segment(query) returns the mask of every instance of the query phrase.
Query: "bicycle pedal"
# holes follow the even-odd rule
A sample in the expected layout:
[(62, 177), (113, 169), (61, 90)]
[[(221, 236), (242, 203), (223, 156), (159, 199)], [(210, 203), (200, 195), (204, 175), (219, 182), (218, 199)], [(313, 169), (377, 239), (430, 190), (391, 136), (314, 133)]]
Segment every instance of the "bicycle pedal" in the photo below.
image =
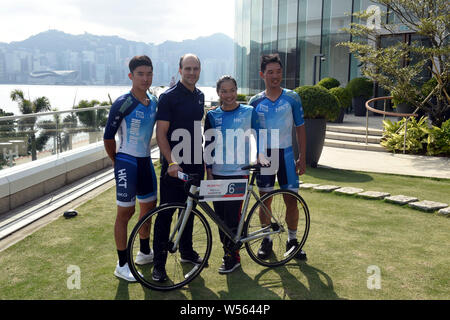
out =
[(271, 223), (271, 227), (273, 231), (279, 231), (280, 229), (280, 225), (277, 223)]
[(177, 252), (177, 247), (174, 248), (174, 244), (173, 242), (169, 242), (168, 245), (168, 251), (173, 254), (173, 253)]

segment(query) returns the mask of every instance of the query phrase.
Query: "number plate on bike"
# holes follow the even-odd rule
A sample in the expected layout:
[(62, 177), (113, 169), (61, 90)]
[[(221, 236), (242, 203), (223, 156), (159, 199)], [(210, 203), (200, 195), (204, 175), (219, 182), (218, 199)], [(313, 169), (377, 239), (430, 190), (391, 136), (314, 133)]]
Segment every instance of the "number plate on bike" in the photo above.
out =
[(212, 201), (222, 201), (243, 200), (246, 195), (248, 180), (246, 179), (232, 179), (228, 180), (202, 180), (200, 187), (200, 196), (203, 196), (203, 202)]

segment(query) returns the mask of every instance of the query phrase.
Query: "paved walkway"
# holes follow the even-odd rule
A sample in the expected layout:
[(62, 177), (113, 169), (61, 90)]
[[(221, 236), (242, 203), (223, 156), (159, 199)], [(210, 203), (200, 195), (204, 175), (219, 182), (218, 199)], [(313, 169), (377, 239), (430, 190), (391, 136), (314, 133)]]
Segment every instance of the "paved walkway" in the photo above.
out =
[[(341, 169), (370, 172), (416, 176), (440, 178), (450, 179), (450, 165), (448, 157), (436, 157), (402, 154), (395, 154), (384, 152), (367, 151), (337, 148), (331, 147), (324, 147), (323, 151), (318, 163), (319, 166)], [(332, 125), (346, 126), (366, 129), (366, 117), (357, 117), (346, 114), (342, 124), (334, 124)], [(369, 119), (369, 128), (378, 129), (382, 129), (382, 117), (372, 116)], [(390, 117), (391, 121), (396, 121), (396, 118)]]
[(394, 174), (415, 176), (441, 178), (450, 179), (450, 167), (449, 158), (421, 156), (398, 154), (394, 154), (381, 152), (356, 150), (328, 147), (324, 147), (323, 151), (318, 163), (319, 166), (340, 169), (369, 172)]

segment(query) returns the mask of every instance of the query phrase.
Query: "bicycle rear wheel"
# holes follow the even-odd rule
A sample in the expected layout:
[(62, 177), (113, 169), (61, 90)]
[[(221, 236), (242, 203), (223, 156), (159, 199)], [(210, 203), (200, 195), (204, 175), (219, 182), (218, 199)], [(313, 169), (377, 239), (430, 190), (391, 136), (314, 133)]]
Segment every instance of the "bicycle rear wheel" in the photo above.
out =
[[(310, 222), (309, 210), (306, 203), (300, 195), (290, 190), (279, 189), (270, 192), (266, 194), (254, 205), (250, 211), (244, 226), (244, 236), (247, 237), (260, 235), (261, 236), (245, 243), (246, 250), (251, 258), (256, 262), (261, 265), (272, 267), (283, 265), (293, 258), (301, 249), (305, 243), (309, 232)], [(258, 251), (264, 238), (262, 233), (273, 232), (270, 236), (272, 241), (272, 250), (268, 257), (262, 257), (258, 256)], [(288, 222), (289, 220), (289, 226), (294, 230), (293, 226), (296, 226), (298, 243), (295, 247), (288, 245)]]
[[(186, 205), (180, 204), (166, 204), (152, 210), (142, 217), (131, 232), (128, 243), (127, 252), (130, 269), (135, 278), (144, 286), (150, 289), (165, 291), (172, 290), (180, 288), (195, 279), (206, 265), (211, 251), (212, 241), (212, 234), (208, 223), (203, 215), (195, 209), (192, 209), (191, 214), (193, 217), (193, 225), (192, 240), (193, 248), (203, 260), (201, 264), (196, 265), (191, 263), (181, 262), (181, 258), (179, 250), (168, 250), (168, 254), (166, 264), (167, 280), (163, 282), (152, 281), (153, 263), (142, 265), (137, 265), (134, 260), (140, 248), (139, 232), (145, 225), (156, 220), (157, 215), (173, 214), (170, 230), (170, 236), (173, 232), (177, 236), (179, 227), (178, 222), (178, 217), (182, 211), (186, 209)], [(150, 236), (150, 243), (152, 246), (154, 232), (151, 229)]]

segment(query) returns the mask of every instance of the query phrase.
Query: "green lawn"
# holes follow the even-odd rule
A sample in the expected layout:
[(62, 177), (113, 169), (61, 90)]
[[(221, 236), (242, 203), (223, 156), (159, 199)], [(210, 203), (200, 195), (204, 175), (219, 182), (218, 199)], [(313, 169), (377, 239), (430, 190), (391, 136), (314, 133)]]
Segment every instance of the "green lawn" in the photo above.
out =
[[(269, 269), (255, 264), (242, 249), (242, 268), (227, 276), (219, 275), (217, 270), (221, 263), (222, 250), (216, 226), (212, 226), (214, 245), (209, 267), (192, 283), (181, 290), (165, 293), (145, 289), (138, 284), (129, 284), (116, 278), (113, 274), (117, 259), (113, 235), (113, 227), (115, 216), (115, 194), (112, 188), (78, 208), (79, 215), (73, 219), (60, 218), (11, 247), (0, 253), (0, 299), (270, 299), (448, 299), (450, 295), (450, 248), (449, 241), (450, 219), (440, 215), (427, 213), (377, 200), (365, 200), (360, 198), (306, 190), (301, 192), (309, 206), (311, 217), (310, 235), (304, 248), (308, 255), (308, 262), (292, 262), (283, 267)], [(326, 169), (308, 169), (308, 174), (302, 177), (303, 182), (360, 187), (366, 190), (383, 191), (449, 203), (450, 180), (429, 179)], [(69, 266), (77, 266), (81, 272), (81, 289), (68, 289), (67, 282), (71, 275), (67, 272)], [(371, 266), (377, 266), (381, 272), (381, 289), (368, 289), (367, 284)], [(129, 229), (137, 220), (135, 216)]]

